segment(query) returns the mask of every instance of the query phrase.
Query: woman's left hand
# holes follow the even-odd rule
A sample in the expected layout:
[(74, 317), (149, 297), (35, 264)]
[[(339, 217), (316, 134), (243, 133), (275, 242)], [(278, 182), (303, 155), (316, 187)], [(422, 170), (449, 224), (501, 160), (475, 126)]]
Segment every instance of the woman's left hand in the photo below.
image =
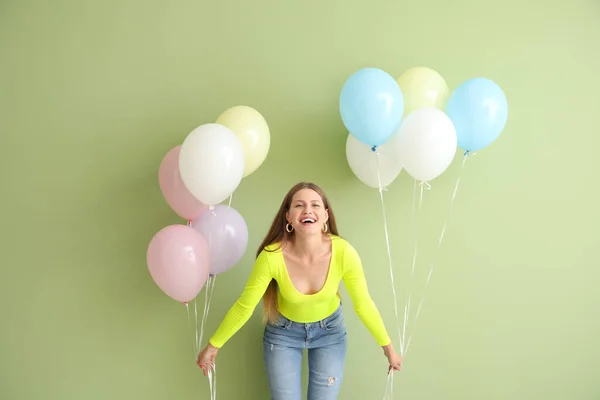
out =
[(391, 344), (388, 345), (383, 347), (385, 356), (387, 357), (389, 363), (388, 374), (392, 372), (392, 370), (400, 371), (401, 369), (402, 363), (402, 359), (400, 355), (396, 353), (396, 352)]

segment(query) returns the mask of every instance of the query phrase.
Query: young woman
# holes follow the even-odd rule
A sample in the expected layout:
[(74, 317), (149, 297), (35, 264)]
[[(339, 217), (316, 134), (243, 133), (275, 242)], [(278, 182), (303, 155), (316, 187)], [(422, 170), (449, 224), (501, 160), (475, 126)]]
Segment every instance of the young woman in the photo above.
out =
[(304, 348), (308, 351), (309, 373), (308, 400), (319, 399), (324, 400), (337, 399), (342, 381), (347, 347), (347, 337), (338, 288), (343, 280), (357, 314), (381, 347), (389, 363), (389, 370), (400, 370), (401, 359), (394, 349), (379, 312), (369, 294), (360, 258), (355, 249), (338, 235), (334, 214), (327, 198), (319, 187), (311, 183), (298, 183), (287, 193), (267, 235), (259, 247), (253, 270), (241, 295), (229, 311), (203, 351), (198, 356), (197, 363), (203, 370), (205, 375), (215, 360), (218, 351), (248, 320), (261, 298), (263, 299), (265, 328), (263, 340), (264, 358), (272, 400), (299, 400), (301, 396), (301, 362)]

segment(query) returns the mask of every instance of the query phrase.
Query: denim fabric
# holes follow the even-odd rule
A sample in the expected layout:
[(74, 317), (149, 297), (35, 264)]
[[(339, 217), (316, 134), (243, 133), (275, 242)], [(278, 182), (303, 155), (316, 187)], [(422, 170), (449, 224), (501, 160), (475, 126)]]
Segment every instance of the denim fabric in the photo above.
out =
[(334, 400), (338, 398), (343, 377), (347, 346), (347, 335), (341, 306), (333, 314), (323, 320), (311, 323), (298, 323), (283, 317), (275, 324), (266, 324), (263, 340), (264, 346), (264, 358), (272, 400), (301, 400), (301, 372), (303, 351), (307, 348), (309, 369), (308, 400)]

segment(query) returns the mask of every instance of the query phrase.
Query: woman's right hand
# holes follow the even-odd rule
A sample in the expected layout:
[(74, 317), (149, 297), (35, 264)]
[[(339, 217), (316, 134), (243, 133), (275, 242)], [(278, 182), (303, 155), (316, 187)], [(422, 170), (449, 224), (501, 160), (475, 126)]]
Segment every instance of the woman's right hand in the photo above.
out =
[(202, 351), (198, 356), (197, 361), (197, 365), (203, 370), (204, 376), (207, 376), (209, 368), (214, 367), (215, 360), (219, 349), (213, 346), (209, 343)]

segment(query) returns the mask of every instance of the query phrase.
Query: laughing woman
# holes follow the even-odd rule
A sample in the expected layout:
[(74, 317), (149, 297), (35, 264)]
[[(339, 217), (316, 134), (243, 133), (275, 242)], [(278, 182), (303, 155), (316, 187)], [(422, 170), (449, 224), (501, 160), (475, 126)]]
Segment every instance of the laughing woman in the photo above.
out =
[(379, 312), (370, 296), (360, 258), (355, 249), (344, 239), (339, 236), (333, 211), (326, 196), (319, 187), (311, 183), (298, 183), (287, 193), (267, 235), (259, 247), (253, 270), (241, 295), (229, 311), (203, 351), (198, 356), (197, 363), (206, 375), (220, 348), (248, 321), (259, 301), (263, 298), (265, 328), (263, 337), (265, 366), (272, 400), (301, 400), (301, 368), (303, 351), (307, 348), (309, 368), (308, 400), (333, 400), (338, 398), (343, 377), (347, 346), (347, 336), (338, 289), (342, 280), (351, 298), (355, 311), (381, 347), (388, 360), (390, 370), (400, 370), (401, 359), (394, 349)]

